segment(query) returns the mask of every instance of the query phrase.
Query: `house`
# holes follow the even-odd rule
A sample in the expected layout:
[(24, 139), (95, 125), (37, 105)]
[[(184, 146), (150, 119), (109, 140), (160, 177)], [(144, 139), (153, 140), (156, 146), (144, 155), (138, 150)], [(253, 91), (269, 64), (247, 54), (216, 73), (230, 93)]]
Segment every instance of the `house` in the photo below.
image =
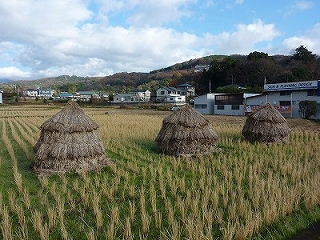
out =
[(103, 94), (102, 93), (102, 97), (105, 101), (109, 101), (109, 94), (105, 94), (107, 93)]
[(244, 115), (245, 111), (245, 103), (247, 98), (254, 96), (261, 95), (254, 93), (211, 93), (203, 95), (194, 98), (194, 109), (203, 114), (207, 114), (228, 115), (232, 115), (239, 116)]
[(128, 93), (117, 93), (114, 95), (112, 103), (141, 103), (150, 101), (151, 93), (149, 90), (134, 90)]
[(51, 98), (53, 95), (53, 90), (49, 89), (38, 89), (38, 97), (43, 98)]
[(123, 94), (121, 93), (116, 93), (113, 98), (113, 103), (128, 103), (132, 102), (130, 103), (137, 102), (134, 100), (136, 100), (132, 94), (128, 93)]
[(0, 104), (2, 104), (3, 103), (2, 96), (3, 91), (1, 89), (0, 92)]
[(77, 100), (83, 102), (89, 102), (93, 100), (97, 100), (100, 99), (100, 94), (93, 91), (79, 91), (75, 93), (74, 92), (73, 98)]
[(313, 81), (292, 82), (280, 83), (268, 84), (264, 84), (263, 95), (251, 97), (246, 100), (246, 113), (252, 112), (269, 102), (277, 109), (281, 112), (284, 117), (289, 117), (298, 118), (302, 117), (299, 112), (299, 102), (307, 100), (312, 101), (316, 101), (317, 105), (318, 111), (317, 115), (312, 118), (316, 119), (320, 119), (320, 80), (311, 80)]
[(139, 101), (148, 102), (150, 100), (151, 92), (149, 90), (145, 90), (146, 89), (142, 90), (135, 90), (128, 93), (134, 96), (132, 97), (135, 99), (137, 100), (135, 101)]
[(177, 88), (180, 92), (181, 97), (182, 96), (191, 97), (195, 96), (195, 87), (189, 84), (185, 83), (186, 84), (183, 84), (176, 86), (176, 90)]
[(73, 94), (72, 94), (68, 92), (60, 92), (57, 97), (57, 99), (64, 100), (72, 99), (73, 98)]
[(208, 64), (197, 64), (194, 68), (194, 72), (199, 72), (208, 71), (210, 67), (210, 65)]
[(186, 96), (182, 96), (179, 89), (172, 87), (161, 87), (163, 88), (159, 88), (156, 92), (156, 101), (159, 103), (175, 103), (173, 104), (181, 103), (185, 103), (186, 99)]
[(38, 94), (38, 89), (27, 89), (23, 90), (23, 93), (22, 93), (24, 97), (34, 97), (34, 98), (38, 96), (39, 92)]

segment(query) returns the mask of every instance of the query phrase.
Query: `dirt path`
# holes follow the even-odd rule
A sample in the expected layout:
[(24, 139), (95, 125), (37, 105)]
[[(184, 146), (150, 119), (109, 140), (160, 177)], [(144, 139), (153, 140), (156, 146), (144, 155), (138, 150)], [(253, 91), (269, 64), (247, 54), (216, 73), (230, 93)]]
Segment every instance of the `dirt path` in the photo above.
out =
[(310, 226), (310, 227), (303, 231), (290, 238), (289, 240), (320, 240), (320, 221), (316, 223)]

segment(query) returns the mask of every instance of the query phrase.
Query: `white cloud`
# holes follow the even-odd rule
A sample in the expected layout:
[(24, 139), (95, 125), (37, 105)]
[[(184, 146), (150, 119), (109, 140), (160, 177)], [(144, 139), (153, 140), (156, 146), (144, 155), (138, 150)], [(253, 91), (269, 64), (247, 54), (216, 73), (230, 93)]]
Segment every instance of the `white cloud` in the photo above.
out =
[[(145, 72), (168, 66), (175, 63), (211, 54), (247, 54), (252, 51), (257, 50), (257, 46), (270, 49), (274, 40), (280, 33), (274, 24), (268, 24), (259, 19), (249, 24), (238, 24), (234, 31), (226, 30), (215, 35), (208, 33), (201, 36), (191, 33), (178, 31), (169, 26), (172, 21), (175, 25), (184, 23), (183, 19), (197, 12), (191, 7), (198, 7), (200, 16), (204, 10), (202, 2), (195, 0), (68, 0), (61, 2), (54, 0), (26, 0), (22, 1), (0, 1), (0, 67), (4, 77), (21, 79), (57, 76), (65, 74), (83, 76), (102, 76), (124, 71), (128, 72), (135, 71)], [(289, 39), (283, 44), (288, 47), (295, 44), (302, 39), (311, 40), (316, 49), (320, 49), (316, 41), (317, 26), (304, 36)], [(209, 6), (214, 7), (216, 2), (212, 0), (204, 1)], [(240, 0), (238, 4), (244, 3)], [(236, 0), (231, 0), (234, 4)]]
[(243, 4), (244, 0), (235, 0), (235, 3), (240, 5)]
[[(191, 58), (201, 56), (202, 52), (193, 49), (198, 39), (194, 34), (181, 33), (169, 28), (159, 26), (169, 21), (175, 21), (189, 14), (187, 6), (195, 0), (171, 0), (159, 1), (153, 0), (103, 1), (104, 7), (100, 5), (84, 5), (85, 1), (77, 0), (67, 0), (60, 3), (54, 0), (41, 1), (31, 0), (24, 1), (1, 1), (0, 6), (0, 39), (8, 41), (0, 43), (0, 57), (7, 56), (6, 66), (0, 63), (0, 67), (7, 67), (6, 70), (11, 69), (12, 78), (26, 72), (22, 71), (13, 74), (13, 69), (17, 70), (17, 65), (35, 72), (33, 77), (52, 76), (64, 74), (87, 75), (91, 76), (99, 74), (106, 75), (121, 71), (148, 71)], [(108, 18), (112, 15), (112, 11), (122, 12), (135, 27), (112, 26), (107, 24)], [(1, 46), (5, 43), (12, 43), (11, 51)], [(31, 76), (27, 73), (22, 77), (27, 78)], [(101, 14), (105, 14), (105, 19), (101, 18)], [(103, 19), (103, 22), (93, 21)], [(97, 11), (95, 16), (93, 11)]]
[(81, 1), (73, 0), (60, 1), (50, 0), (43, 1), (29, 0), (22, 1), (2, 1), (0, 4), (0, 20), (1, 24), (0, 29), (2, 39), (7, 39), (11, 40), (28, 42), (32, 43), (36, 41), (42, 41), (47, 39), (47, 37), (62, 37), (72, 33), (78, 24), (89, 19), (92, 13), (86, 9), (86, 6)]
[(105, 27), (94, 24), (87, 24), (73, 36), (57, 41), (53, 41), (51, 46), (38, 44), (32, 47), (28, 46), (15, 57), (28, 66), (30, 66), (41, 74), (49, 76), (65, 74), (86, 75), (90, 76), (99, 74), (106, 75), (121, 71), (148, 71), (181, 61), (192, 58), (202, 56), (203, 52), (198, 51), (193, 49), (199, 39), (194, 34), (182, 33), (177, 32), (172, 29), (156, 28), (141, 28)]
[(0, 68), (0, 73), (1, 79), (10, 79), (29, 78), (31, 75), (31, 73), (27, 71), (23, 71), (19, 69), (16, 67), (2, 67), (4, 68)]
[(126, 20), (128, 24), (132, 26), (139, 27), (161, 26), (167, 23), (178, 21), (183, 17), (190, 16), (191, 12), (188, 8), (189, 4), (196, 2), (196, 0), (161, 0), (163, 1), (155, 0), (130, 0), (126, 1), (112, 0), (105, 1), (99, 0), (99, 4), (101, 5), (100, 12), (100, 16), (104, 14), (104, 18), (109, 18), (108, 16), (113, 17), (112, 12), (122, 13)]
[(213, 45), (215, 49), (214, 53), (229, 54), (247, 54), (252, 51), (256, 49), (256, 45), (260, 43), (266, 42), (268, 47), (268, 43), (281, 34), (276, 28), (274, 24), (266, 24), (259, 19), (248, 25), (243, 24), (239, 24), (236, 31), (232, 33), (228, 32), (223, 32), (215, 36), (208, 34), (206, 36), (207, 41)]
[[(107, 26), (96, 24), (86, 24), (78, 28), (74, 27), (70, 33), (63, 38), (60, 36), (47, 36), (45, 41), (41, 39), (36, 39), (29, 44), (24, 45), (20, 44), (20, 50), (15, 53), (15, 59), (26, 67), (31, 68), (37, 72), (37, 77), (46, 76), (46, 77), (66, 74), (70, 75), (87, 76), (108, 75), (117, 72), (127, 71), (125, 72), (138, 71), (145, 72), (190, 59), (207, 55), (214, 53), (219, 54), (235, 54), (233, 53), (246, 54), (254, 50), (257, 43), (268, 42), (280, 34), (273, 24), (266, 24), (260, 20), (257, 20), (252, 23), (247, 25), (243, 24), (238, 24), (236, 32), (224, 32), (215, 36), (208, 34), (201, 37), (185, 32), (178, 32), (173, 29), (157, 27), (146, 27), (142, 28), (132, 27), (127, 28)], [(25, 78), (31, 76), (26, 73)]]
[(292, 9), (300, 10), (301, 11), (309, 9), (313, 7), (313, 2), (309, 1), (297, 1), (292, 5)]
[(320, 23), (317, 23), (315, 26), (304, 35), (300, 36), (293, 36), (284, 40), (283, 43), (284, 47), (286, 48), (288, 52), (302, 45), (306, 47), (309, 51), (311, 51), (315, 54), (320, 55), (320, 44), (319, 40), (320, 36)]
[(295, 1), (292, 5), (291, 4), (289, 8), (285, 13), (285, 15), (289, 15), (294, 14), (294, 13), (303, 11), (313, 8), (314, 4), (312, 1)]

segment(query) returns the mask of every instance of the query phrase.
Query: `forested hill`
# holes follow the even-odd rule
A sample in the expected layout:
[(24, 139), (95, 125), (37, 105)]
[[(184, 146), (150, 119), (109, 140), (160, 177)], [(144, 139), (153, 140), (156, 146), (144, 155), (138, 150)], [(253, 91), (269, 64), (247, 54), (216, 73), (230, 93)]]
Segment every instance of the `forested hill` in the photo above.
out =
[[(260, 52), (253, 52), (246, 56), (242, 55), (212, 55), (175, 64), (171, 66), (146, 73), (133, 72), (131, 73), (117, 73), (109, 76), (93, 77), (84, 77), (63, 75), (58, 77), (34, 80), (30, 81), (14, 81), (21, 88), (35, 88), (35, 86), (44, 87), (50, 87), (58, 91), (67, 91), (71, 92), (83, 90), (93, 90), (110, 93), (119, 92), (126, 92), (133, 89), (149, 89), (154, 93), (156, 89), (162, 86), (174, 86), (184, 83), (188, 83), (195, 86), (197, 95), (209, 92), (209, 85), (212, 93), (219, 87), (234, 84), (249, 88), (254, 91), (262, 88), (265, 78), (268, 83), (282, 82), (303, 81), (316, 79), (320, 79), (320, 58), (304, 47), (305, 46), (299, 46), (292, 55), (278, 55), (270, 56), (266, 53)], [(210, 65), (209, 71), (194, 71), (197, 65)]]

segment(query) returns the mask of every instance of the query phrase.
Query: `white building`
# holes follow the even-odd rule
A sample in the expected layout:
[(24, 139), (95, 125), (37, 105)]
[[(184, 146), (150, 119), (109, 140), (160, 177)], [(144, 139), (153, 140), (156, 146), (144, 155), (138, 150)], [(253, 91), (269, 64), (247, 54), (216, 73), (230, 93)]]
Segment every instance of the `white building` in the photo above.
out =
[(123, 93), (125, 94), (118, 93), (114, 95), (113, 99), (113, 103), (140, 103), (147, 102), (150, 100), (151, 92), (148, 90), (135, 90), (128, 93)]
[(38, 96), (39, 92), (38, 94), (38, 89), (27, 89), (23, 90), (23, 96), (28, 97), (34, 97), (34, 98)]
[(217, 95), (217, 93), (209, 93), (207, 94), (195, 97), (194, 100), (194, 109), (202, 114), (212, 114), (214, 113), (214, 109), (215, 95)]
[(134, 99), (132, 94), (126, 93), (127, 94), (116, 93), (113, 98), (113, 101), (111, 102), (116, 103), (126, 103), (135, 102), (135, 99)]
[(239, 116), (244, 115), (245, 100), (249, 97), (260, 95), (253, 93), (210, 93), (208, 94), (202, 95), (194, 98), (194, 106), (195, 110), (203, 114), (207, 114), (228, 115), (232, 115)]
[(208, 71), (210, 67), (210, 65), (208, 64), (199, 64), (194, 67), (194, 72), (199, 72)]
[(138, 101), (148, 102), (149, 101), (151, 96), (151, 92), (148, 90), (135, 90), (128, 93), (132, 95), (133, 95), (134, 98)]
[(2, 104), (3, 103), (2, 96), (3, 91), (1, 89), (0, 92), (0, 104)]
[(38, 89), (38, 97), (43, 98), (51, 98), (53, 95), (53, 90), (49, 89)]
[(282, 113), (284, 117), (302, 118), (299, 112), (299, 102), (307, 100), (312, 101), (316, 101), (318, 106), (318, 114), (312, 118), (320, 119), (320, 80), (313, 80), (315, 81), (292, 82), (286, 83), (264, 84), (264, 94), (259, 96), (254, 97), (246, 99), (246, 112), (252, 112), (269, 102)]
[(77, 101), (85, 102), (89, 102), (93, 100), (99, 100), (100, 98), (100, 94), (96, 92), (92, 91), (79, 91), (73, 94), (75, 99), (79, 100)]
[(318, 114), (312, 118), (316, 119), (320, 119), (320, 80), (316, 80), (312, 81), (295, 82), (285, 83), (265, 84), (263, 93), (257, 94), (247, 93), (233, 94), (211, 93), (194, 98), (195, 110), (201, 113), (206, 114), (240, 115), (248, 114), (255, 111), (264, 106), (269, 102), (280, 112), (286, 117), (300, 118), (302, 117), (299, 112), (299, 102), (308, 100), (317, 102), (318, 110)]
[(191, 97), (195, 96), (195, 87), (189, 84), (185, 83), (185, 84), (178, 85), (177, 84), (176, 89), (180, 91), (180, 95), (182, 96)]
[(182, 96), (180, 90), (176, 88), (172, 87), (161, 87), (163, 88), (159, 88), (156, 92), (156, 101), (160, 103), (172, 103), (174, 104), (185, 103), (186, 99), (186, 96)]

